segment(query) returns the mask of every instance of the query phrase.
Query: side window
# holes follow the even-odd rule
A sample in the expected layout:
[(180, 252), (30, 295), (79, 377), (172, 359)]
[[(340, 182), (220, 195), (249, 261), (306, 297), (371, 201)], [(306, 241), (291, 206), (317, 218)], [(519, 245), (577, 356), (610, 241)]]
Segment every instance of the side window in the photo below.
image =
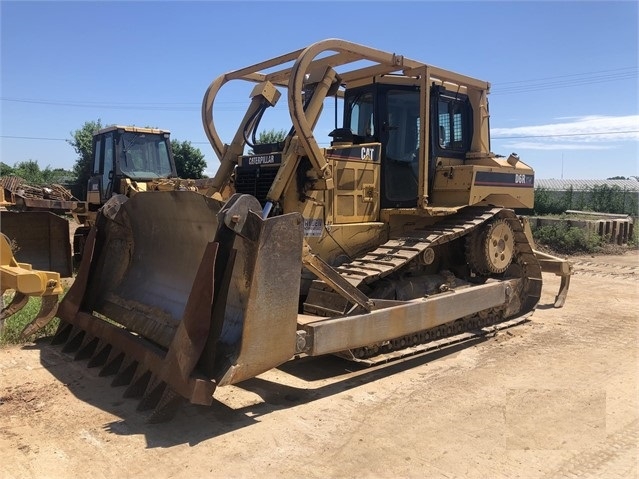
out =
[(109, 172), (113, 170), (114, 146), (113, 138), (113, 134), (109, 133), (105, 138), (104, 157), (104, 167), (103, 174), (108, 177)]
[(438, 147), (444, 150), (448, 150), (455, 153), (464, 153), (468, 151), (470, 147), (472, 131), (471, 120), (472, 122), (472, 111), (467, 99), (464, 94), (463, 98), (450, 98), (445, 96), (441, 96), (438, 101), (437, 122), (438, 129), (437, 133), (438, 141)]
[(95, 174), (99, 174), (100, 172), (100, 161), (101, 143), (101, 139), (98, 139), (95, 143), (94, 154), (93, 173)]
[(451, 136), (450, 131), (450, 118), (448, 106), (449, 102), (439, 101), (438, 111), (439, 141), (439, 148), (448, 148), (450, 144), (450, 140)]
[(371, 92), (367, 92), (355, 97), (350, 106), (350, 128), (353, 133), (360, 136), (369, 138), (375, 136), (373, 109), (374, 105), (373, 95)]
[(170, 175), (171, 173), (170, 163), (168, 153), (165, 142), (161, 141), (157, 143), (157, 147), (159, 159), (159, 171), (161, 175), (166, 176)]
[(110, 174), (113, 169), (114, 157), (114, 150), (113, 131), (104, 137), (104, 157), (102, 175), (102, 196), (104, 201), (108, 200), (111, 196), (113, 188), (112, 179), (110, 178)]

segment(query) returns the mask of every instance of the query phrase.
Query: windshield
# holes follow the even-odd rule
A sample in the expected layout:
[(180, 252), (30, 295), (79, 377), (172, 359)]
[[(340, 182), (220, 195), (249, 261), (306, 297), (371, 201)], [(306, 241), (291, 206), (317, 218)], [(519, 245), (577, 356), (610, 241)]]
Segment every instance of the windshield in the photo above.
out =
[(133, 179), (165, 178), (171, 176), (174, 172), (169, 158), (168, 145), (168, 140), (164, 138), (164, 134), (152, 134), (146, 133), (124, 132), (120, 138), (123, 155), (120, 167), (121, 172)]

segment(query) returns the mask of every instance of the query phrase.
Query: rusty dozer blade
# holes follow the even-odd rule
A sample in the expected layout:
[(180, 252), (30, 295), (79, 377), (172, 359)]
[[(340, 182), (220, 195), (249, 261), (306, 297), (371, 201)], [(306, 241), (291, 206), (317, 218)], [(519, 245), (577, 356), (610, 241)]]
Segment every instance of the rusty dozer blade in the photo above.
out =
[(211, 404), (214, 387), (253, 377), (286, 361), (294, 355), (303, 234), (301, 216), (295, 213), (262, 220), (260, 203), (249, 195), (234, 195), (225, 205), (197, 193), (185, 191), (139, 193), (131, 198), (114, 197), (102, 209), (87, 239), (84, 256), (76, 280), (59, 307), (60, 327), (53, 340), (84, 357), (90, 356), (89, 365), (99, 362), (109, 368), (104, 372), (116, 374), (125, 367), (127, 373), (116, 376), (132, 395), (141, 395), (144, 408), (155, 407), (154, 418), (168, 416), (175, 403), (174, 392), (195, 404)]
[(55, 316), (58, 305), (58, 295), (63, 292), (59, 272), (34, 270), (30, 264), (17, 262), (12, 252), (10, 242), (7, 236), (0, 234), (0, 285), (2, 294), (8, 290), (14, 290), (15, 293), (10, 303), (0, 311), (0, 332), (3, 328), (5, 320), (24, 308), (31, 296), (42, 298), (41, 308), (37, 315), (24, 330), (20, 336), (24, 338), (36, 332), (43, 327)]

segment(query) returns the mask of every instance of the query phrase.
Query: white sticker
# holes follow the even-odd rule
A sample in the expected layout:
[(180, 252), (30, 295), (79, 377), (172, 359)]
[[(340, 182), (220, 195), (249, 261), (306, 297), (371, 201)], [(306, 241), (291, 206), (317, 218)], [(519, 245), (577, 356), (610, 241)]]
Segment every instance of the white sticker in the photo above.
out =
[(308, 219), (304, 218), (304, 236), (309, 237), (321, 237), (324, 225), (323, 219)]

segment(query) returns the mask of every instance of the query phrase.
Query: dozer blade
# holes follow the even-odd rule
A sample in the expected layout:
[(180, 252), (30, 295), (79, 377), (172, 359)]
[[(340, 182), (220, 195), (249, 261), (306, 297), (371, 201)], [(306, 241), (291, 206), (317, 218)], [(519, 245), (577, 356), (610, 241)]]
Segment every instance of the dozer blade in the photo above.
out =
[(17, 244), (18, 248), (15, 253), (16, 261), (31, 264), (34, 269), (56, 272), (62, 277), (71, 277), (73, 272), (68, 220), (51, 212), (35, 211), (16, 212), (2, 211), (0, 221), (1, 231)]
[(248, 195), (235, 195), (225, 205), (199, 194), (185, 191), (143, 192), (131, 198), (115, 197), (105, 205), (87, 239), (85, 251), (76, 280), (59, 307), (60, 327), (53, 342), (65, 343), (83, 358), (90, 352), (89, 364), (104, 364), (104, 373), (116, 374), (117, 384), (128, 385), (126, 395), (142, 396), (141, 409), (156, 408), (152, 418), (167, 418), (177, 405), (176, 394), (196, 404), (211, 404), (213, 391), (218, 384), (230, 384), (257, 375), (290, 359), (295, 351), (295, 337), (301, 264), (302, 230), (300, 214), (293, 214), (262, 220), (260, 203)]

